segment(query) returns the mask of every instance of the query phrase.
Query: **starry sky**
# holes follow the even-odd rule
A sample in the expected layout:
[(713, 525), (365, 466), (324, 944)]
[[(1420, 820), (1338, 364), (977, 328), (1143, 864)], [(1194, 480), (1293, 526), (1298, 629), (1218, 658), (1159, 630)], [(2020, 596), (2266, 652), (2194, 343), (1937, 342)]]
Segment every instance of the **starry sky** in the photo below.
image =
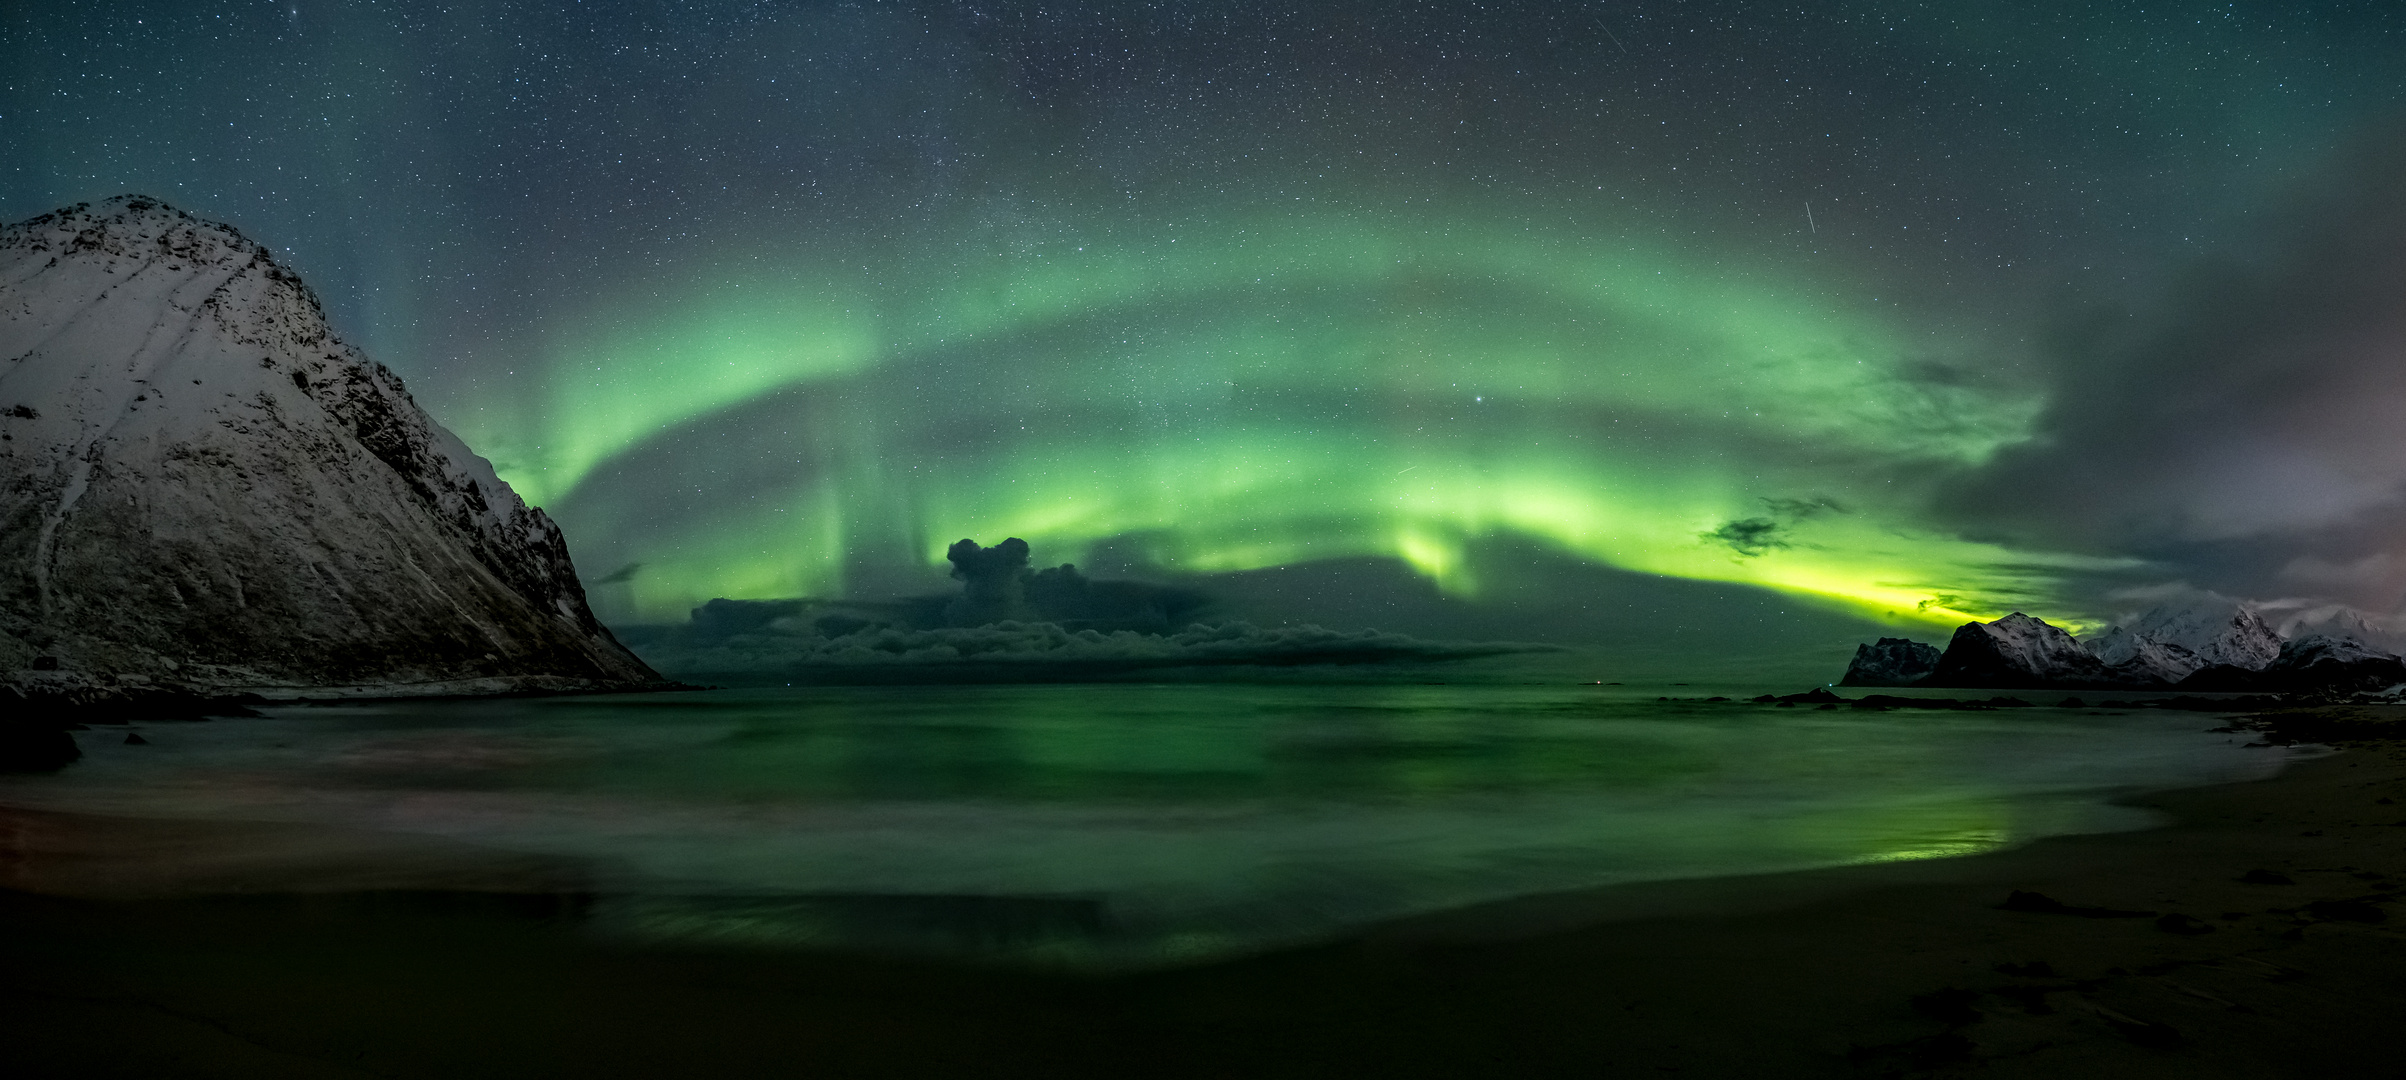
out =
[(1875, 625), (1930, 635), (2016, 608), (2091, 626), (2172, 595), (2226, 594), (2300, 612), (2344, 606), (2387, 617), (2406, 597), (2406, 184), (2406, 10), (2389, 3), (1687, 3), (360, 2), (8, 4), (0, 24), (0, 213), (12, 220), (130, 190), (233, 224), (279, 251), (321, 295), (333, 320), (563, 527), (605, 618), (670, 620), (704, 599), (903, 594), (941, 584), (950, 541), (1024, 536), (1042, 563), (1262, 591), (1261, 574), (1343, 567), (1462, 611), (1519, 598), (1623, 614), (1632, 597), (1844, 636)]

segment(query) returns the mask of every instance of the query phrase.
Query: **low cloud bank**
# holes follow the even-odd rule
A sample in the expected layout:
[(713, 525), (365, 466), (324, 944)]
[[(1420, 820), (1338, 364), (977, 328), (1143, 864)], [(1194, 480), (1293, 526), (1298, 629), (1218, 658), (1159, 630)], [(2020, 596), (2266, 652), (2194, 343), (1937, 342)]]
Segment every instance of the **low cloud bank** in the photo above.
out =
[(778, 675), (813, 681), (840, 681), (939, 678), (1076, 681), (1199, 668), (1336, 666), (1450, 662), (1521, 653), (1558, 651), (1556, 646), (1505, 642), (1439, 642), (1372, 630), (1344, 632), (1313, 626), (1266, 628), (1240, 622), (1211, 626), (1196, 625), (1168, 634), (1067, 629), (1057, 624), (1008, 621), (972, 628), (866, 627), (831, 637), (818, 629), (816, 620), (782, 617), (752, 631), (713, 639), (680, 628), (654, 636), (635, 635), (634, 648), (662, 670), (692, 675)]
[(701, 679), (764, 677), (813, 682), (951, 681), (1095, 681), (1201, 669), (1326, 667), (1444, 663), (1515, 654), (1561, 651), (1557, 646), (1530, 643), (1433, 641), (1375, 630), (1337, 631), (1314, 625), (1263, 627), (1240, 621), (1173, 629), (1170, 619), (1210, 607), (1208, 598), (1190, 591), (1138, 582), (1089, 580), (1070, 565), (1031, 571), (1028, 544), (1013, 537), (989, 548), (962, 539), (947, 552), (964, 593), (887, 602), (717, 599), (697, 608), (683, 626), (625, 627), (619, 637), (658, 670)]

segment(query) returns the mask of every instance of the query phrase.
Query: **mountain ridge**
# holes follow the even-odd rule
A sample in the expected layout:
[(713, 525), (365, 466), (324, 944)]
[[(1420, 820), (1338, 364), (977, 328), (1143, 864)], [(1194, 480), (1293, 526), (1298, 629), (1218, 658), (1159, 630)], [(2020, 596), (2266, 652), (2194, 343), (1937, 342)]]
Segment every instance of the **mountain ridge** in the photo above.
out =
[(2227, 614), (2199, 606), (2160, 606), (2083, 643), (2062, 629), (2017, 611), (1993, 622), (1969, 622), (1958, 628), (1944, 651), (1917, 677), (1897, 662), (1905, 656), (1926, 660), (1933, 647), (1907, 639), (1889, 638), (1861, 646), (1840, 685), (2026, 689), (2178, 689), (2194, 691), (2371, 691), (2406, 683), (2406, 659), (2352, 637), (2315, 634), (2284, 640), (2250, 605), (2233, 603)]

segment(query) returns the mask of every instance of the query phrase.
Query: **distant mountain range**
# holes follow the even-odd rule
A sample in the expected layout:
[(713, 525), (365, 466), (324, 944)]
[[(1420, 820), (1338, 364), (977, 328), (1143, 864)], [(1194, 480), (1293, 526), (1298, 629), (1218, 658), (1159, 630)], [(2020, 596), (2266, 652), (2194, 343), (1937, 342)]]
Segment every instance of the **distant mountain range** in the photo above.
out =
[(2406, 660), (2353, 635), (2310, 633), (2285, 640), (2252, 606), (2233, 604), (2226, 607), (2165, 605), (2082, 643), (2060, 627), (2018, 612), (1991, 622), (1961, 625), (1944, 649), (1903, 638), (1885, 638), (1859, 647), (1841, 685), (2022, 689), (2163, 689), (2260, 692), (2373, 691), (2406, 683)]

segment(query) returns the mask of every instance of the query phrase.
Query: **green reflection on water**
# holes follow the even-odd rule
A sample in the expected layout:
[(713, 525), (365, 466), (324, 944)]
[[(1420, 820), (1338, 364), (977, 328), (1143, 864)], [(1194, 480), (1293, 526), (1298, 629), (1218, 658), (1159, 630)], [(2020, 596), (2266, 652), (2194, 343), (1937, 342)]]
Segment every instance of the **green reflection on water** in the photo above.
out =
[(0, 782), (10, 801), (131, 816), (297, 821), (446, 836), (489, 848), (577, 860), (607, 897), (596, 923), (643, 937), (733, 943), (923, 949), (1111, 963), (1160, 960), (1301, 940), (1382, 918), (1596, 885), (1966, 855), (2048, 834), (2136, 827), (2143, 813), (2102, 804), (2101, 792), (2232, 780), (2269, 760), (2227, 747), (2193, 715), (2101, 717), (2057, 709), (1978, 714), (1780, 710), (1738, 702), (1669, 702), (1563, 686), (1264, 686), (1222, 685), (809, 688), (610, 698), (426, 703), (276, 710), (262, 719), (156, 729), (149, 747), (87, 740), (87, 760), (65, 774)]
[(511, 778), (513, 783), (739, 799), (992, 799), (1054, 802), (1285, 799), (1408, 799), (1487, 793), (1643, 788), (1714, 771), (1714, 756), (1673, 727), (1566, 712), (1548, 700), (1475, 703), (1451, 688), (1352, 688), (1340, 694), (1170, 687), (963, 687), (914, 691), (852, 690), (765, 695), (734, 707), (710, 710), (715, 731), (666, 755), (638, 745), (602, 751)]

